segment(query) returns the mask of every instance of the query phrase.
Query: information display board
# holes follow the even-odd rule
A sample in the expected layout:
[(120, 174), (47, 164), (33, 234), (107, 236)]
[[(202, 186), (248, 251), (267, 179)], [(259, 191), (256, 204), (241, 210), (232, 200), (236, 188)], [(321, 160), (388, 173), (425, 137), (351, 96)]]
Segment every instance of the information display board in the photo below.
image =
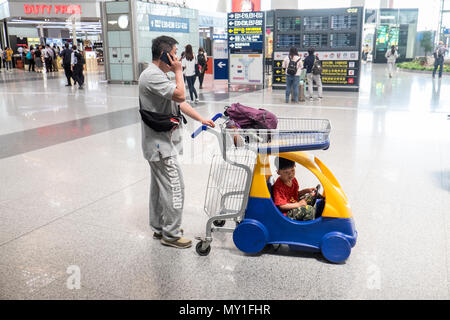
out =
[(307, 50), (311, 47), (315, 49), (315, 53), (323, 63), (322, 81), (324, 88), (336, 88), (354, 90), (359, 90), (359, 82), (363, 17), (363, 7), (354, 7), (350, 8), (301, 10), (274, 10), (275, 22), (274, 38), (273, 75), (272, 84), (274, 88), (285, 88), (286, 78), (285, 71), (282, 67), (283, 60), (287, 57), (290, 47), (296, 47), (302, 60), (307, 56)]
[(228, 13), (228, 18), (227, 22), (228, 30), (229, 75), (229, 84), (249, 84), (264, 85), (264, 79), (263, 67), (264, 59), (265, 23), (265, 13), (261, 11), (256, 12), (238, 12)]

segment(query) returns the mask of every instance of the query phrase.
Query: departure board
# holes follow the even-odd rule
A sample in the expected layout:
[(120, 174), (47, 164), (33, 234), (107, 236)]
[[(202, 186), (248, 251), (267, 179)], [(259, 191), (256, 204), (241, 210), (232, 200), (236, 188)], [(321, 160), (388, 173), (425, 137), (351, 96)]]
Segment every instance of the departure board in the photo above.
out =
[(294, 47), (299, 48), (301, 45), (301, 38), (300, 34), (278, 34), (277, 37), (277, 48), (287, 48)]
[(320, 48), (328, 46), (328, 35), (326, 34), (309, 34), (307, 33), (303, 35), (303, 47), (310, 48), (308, 47)]
[(338, 48), (355, 47), (356, 45), (356, 33), (334, 33), (330, 34), (330, 47), (333, 48)]
[(358, 25), (358, 16), (356, 15), (332, 15), (331, 18), (331, 29), (335, 30), (350, 29), (356, 28)]
[(317, 16), (313, 17), (304, 17), (304, 30), (306, 31), (327, 30), (329, 27), (329, 20), (328, 16)]
[(347, 8), (314, 9), (298, 10), (278, 9), (274, 11), (274, 24), (273, 49), (272, 88), (283, 88), (288, 78), (285, 68), (282, 67), (283, 61), (288, 55), (291, 47), (296, 47), (302, 60), (308, 55), (308, 48), (315, 48), (315, 54), (322, 62), (322, 82), (325, 88), (337, 88), (355, 91), (359, 91), (361, 51), (364, 9), (363, 7), (351, 7)]
[(277, 18), (277, 31), (280, 32), (291, 32), (300, 31), (301, 27), (301, 21), (300, 17), (285, 17), (281, 18)]

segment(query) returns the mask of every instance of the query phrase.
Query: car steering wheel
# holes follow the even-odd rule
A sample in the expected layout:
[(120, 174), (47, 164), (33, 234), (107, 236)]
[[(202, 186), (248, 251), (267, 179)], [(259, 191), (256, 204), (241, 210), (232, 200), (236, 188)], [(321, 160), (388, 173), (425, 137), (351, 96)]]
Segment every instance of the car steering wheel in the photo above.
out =
[(312, 198), (313, 200), (313, 205), (315, 205), (317, 200), (318, 199), (322, 197), (319, 192), (321, 187), (321, 186), (319, 183), (316, 187), (316, 191), (314, 197)]

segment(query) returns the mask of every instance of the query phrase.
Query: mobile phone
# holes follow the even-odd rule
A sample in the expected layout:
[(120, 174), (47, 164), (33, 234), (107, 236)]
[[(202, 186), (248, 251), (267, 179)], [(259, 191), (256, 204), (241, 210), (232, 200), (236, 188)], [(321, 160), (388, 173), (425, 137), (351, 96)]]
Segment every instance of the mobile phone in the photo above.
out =
[(162, 56), (161, 54), (160, 60), (164, 62), (168, 65), (171, 66), (171, 63), (168, 57), (170, 55), (173, 61), (173, 57), (166, 51), (163, 51)]

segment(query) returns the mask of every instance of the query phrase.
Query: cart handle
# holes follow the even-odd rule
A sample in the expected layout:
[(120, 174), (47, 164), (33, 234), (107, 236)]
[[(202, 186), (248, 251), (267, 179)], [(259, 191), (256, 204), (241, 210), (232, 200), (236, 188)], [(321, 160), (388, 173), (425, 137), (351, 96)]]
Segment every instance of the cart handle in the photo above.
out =
[[(202, 131), (206, 131), (208, 127), (207, 125), (202, 125), (190, 136), (193, 138), (197, 137)], [(213, 123), (214, 122), (218, 119), (224, 116), (223, 115), (222, 113), (221, 113), (217, 113), (212, 119)]]

